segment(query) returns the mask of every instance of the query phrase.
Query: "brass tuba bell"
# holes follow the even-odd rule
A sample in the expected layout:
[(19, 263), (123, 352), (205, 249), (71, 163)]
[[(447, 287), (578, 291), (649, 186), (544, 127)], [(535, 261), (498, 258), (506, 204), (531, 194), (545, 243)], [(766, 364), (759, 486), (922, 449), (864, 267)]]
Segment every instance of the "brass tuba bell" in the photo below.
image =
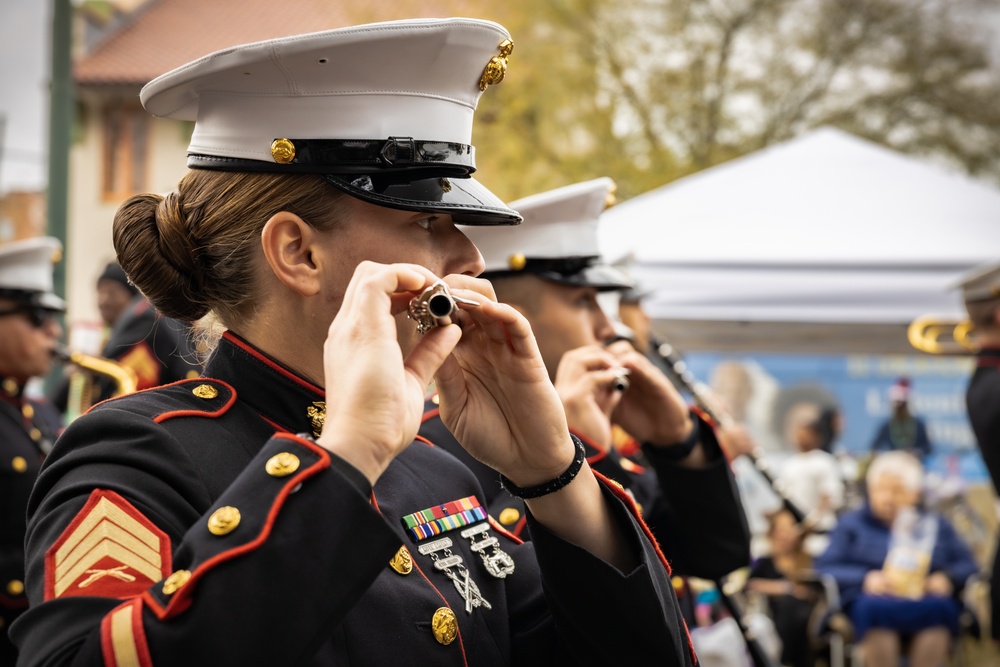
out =
[(66, 414), (66, 422), (71, 421), (88, 410), (93, 405), (97, 392), (96, 380), (98, 376), (108, 377), (115, 383), (114, 397), (136, 392), (138, 381), (135, 371), (129, 367), (110, 359), (88, 355), (78, 351), (72, 351), (58, 346), (54, 351), (55, 358), (63, 362), (76, 365), (82, 371), (73, 374), (70, 378), (69, 393)]
[(925, 315), (914, 319), (908, 327), (907, 336), (910, 343), (916, 349), (931, 354), (956, 355), (966, 355), (973, 354), (978, 350), (978, 346), (971, 336), (972, 324), (969, 320), (960, 320), (929, 315)]

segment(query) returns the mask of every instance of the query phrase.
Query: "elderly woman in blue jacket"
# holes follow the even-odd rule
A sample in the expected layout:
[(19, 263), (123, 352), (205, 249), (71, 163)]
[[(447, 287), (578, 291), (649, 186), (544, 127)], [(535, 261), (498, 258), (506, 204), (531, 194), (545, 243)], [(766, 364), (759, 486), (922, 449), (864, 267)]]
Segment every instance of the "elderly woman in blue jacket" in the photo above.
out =
[[(829, 547), (815, 562), (816, 569), (835, 578), (839, 586), (842, 602), (860, 640), (866, 666), (898, 666), (901, 653), (905, 650), (911, 667), (937, 667), (946, 663), (951, 636), (957, 634), (961, 603), (956, 595), (965, 581), (978, 571), (978, 566), (966, 544), (951, 525), (941, 516), (918, 509), (924, 471), (919, 461), (907, 453), (896, 451), (878, 455), (870, 465), (867, 475), (868, 501), (861, 509), (843, 515), (831, 535)], [(920, 527), (924, 544), (909, 544), (909, 551), (899, 551), (899, 524), (907, 518)], [(887, 562), (891, 546), (894, 554)]]

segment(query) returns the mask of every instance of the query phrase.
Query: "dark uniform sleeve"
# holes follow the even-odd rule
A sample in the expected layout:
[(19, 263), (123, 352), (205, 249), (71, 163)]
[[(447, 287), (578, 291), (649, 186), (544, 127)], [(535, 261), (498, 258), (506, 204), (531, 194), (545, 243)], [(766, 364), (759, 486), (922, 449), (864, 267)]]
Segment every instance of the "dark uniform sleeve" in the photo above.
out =
[(32, 498), (27, 542), (28, 590), (32, 607), (11, 630), (22, 652), (23, 665), (114, 665), (136, 655), (141, 664), (300, 664), (313, 655), (394, 554), (400, 542), (345, 470), (346, 464), (331, 465), (332, 455), (307, 440), (281, 435), (273, 437), (207, 510), (209, 491), (201, 485), (195, 464), (166, 430), (131, 412), (108, 408), (75, 422), (56, 451), (62, 455), (43, 472)]
[[(529, 516), (529, 528), (542, 572), (543, 587), (554, 619), (564, 638), (569, 655), (560, 657), (553, 664), (618, 665), (692, 665), (696, 662), (692, 643), (671, 582), (669, 565), (634, 512), (634, 507), (623, 491), (604, 484), (605, 496), (639, 563), (631, 572), (623, 573), (584, 550), (555, 536)], [(601, 636), (616, 639), (612, 641), (599, 640)], [(516, 652), (512, 664), (520, 664)]]
[(644, 453), (656, 472), (667, 509), (659, 520), (666, 525), (665, 529), (657, 525), (656, 529), (676, 573), (715, 580), (750, 564), (750, 531), (734, 477), (719, 444), (712, 423), (695, 413), (700, 437), (708, 462), (704, 467), (685, 467), (673, 460), (665, 449), (648, 444), (643, 445)]

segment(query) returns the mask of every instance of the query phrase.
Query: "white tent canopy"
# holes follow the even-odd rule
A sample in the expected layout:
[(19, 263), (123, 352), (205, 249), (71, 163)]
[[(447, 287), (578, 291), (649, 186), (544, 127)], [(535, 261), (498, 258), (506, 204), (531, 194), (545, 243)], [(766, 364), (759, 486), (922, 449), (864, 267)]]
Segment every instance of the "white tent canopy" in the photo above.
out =
[(700, 172), (624, 202), (604, 213), (599, 229), (601, 253), (610, 261), (632, 256), (631, 272), (653, 294), (643, 303), (656, 321), (692, 337), (687, 348), (810, 350), (909, 351), (903, 332), (913, 318), (930, 313), (961, 317), (961, 296), (953, 287), (958, 277), (978, 264), (1000, 260), (1000, 191), (832, 128), (826, 128)]

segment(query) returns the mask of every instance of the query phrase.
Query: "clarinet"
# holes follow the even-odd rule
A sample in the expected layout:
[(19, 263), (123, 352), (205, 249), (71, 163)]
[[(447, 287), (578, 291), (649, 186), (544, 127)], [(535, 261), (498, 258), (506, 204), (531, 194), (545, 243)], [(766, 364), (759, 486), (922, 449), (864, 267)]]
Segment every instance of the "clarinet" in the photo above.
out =
[[(679, 388), (687, 390), (692, 396), (696, 404), (714, 421), (724, 427), (732, 424), (733, 420), (726, 412), (715, 405), (708, 386), (696, 379), (674, 348), (666, 341), (650, 336), (650, 340), (653, 349), (667, 367), (668, 374)], [(795, 522), (801, 526), (806, 526), (806, 514), (780, 491), (766, 465), (755, 454), (747, 453), (745, 455), (781, 501), (783, 506), (794, 518)]]

